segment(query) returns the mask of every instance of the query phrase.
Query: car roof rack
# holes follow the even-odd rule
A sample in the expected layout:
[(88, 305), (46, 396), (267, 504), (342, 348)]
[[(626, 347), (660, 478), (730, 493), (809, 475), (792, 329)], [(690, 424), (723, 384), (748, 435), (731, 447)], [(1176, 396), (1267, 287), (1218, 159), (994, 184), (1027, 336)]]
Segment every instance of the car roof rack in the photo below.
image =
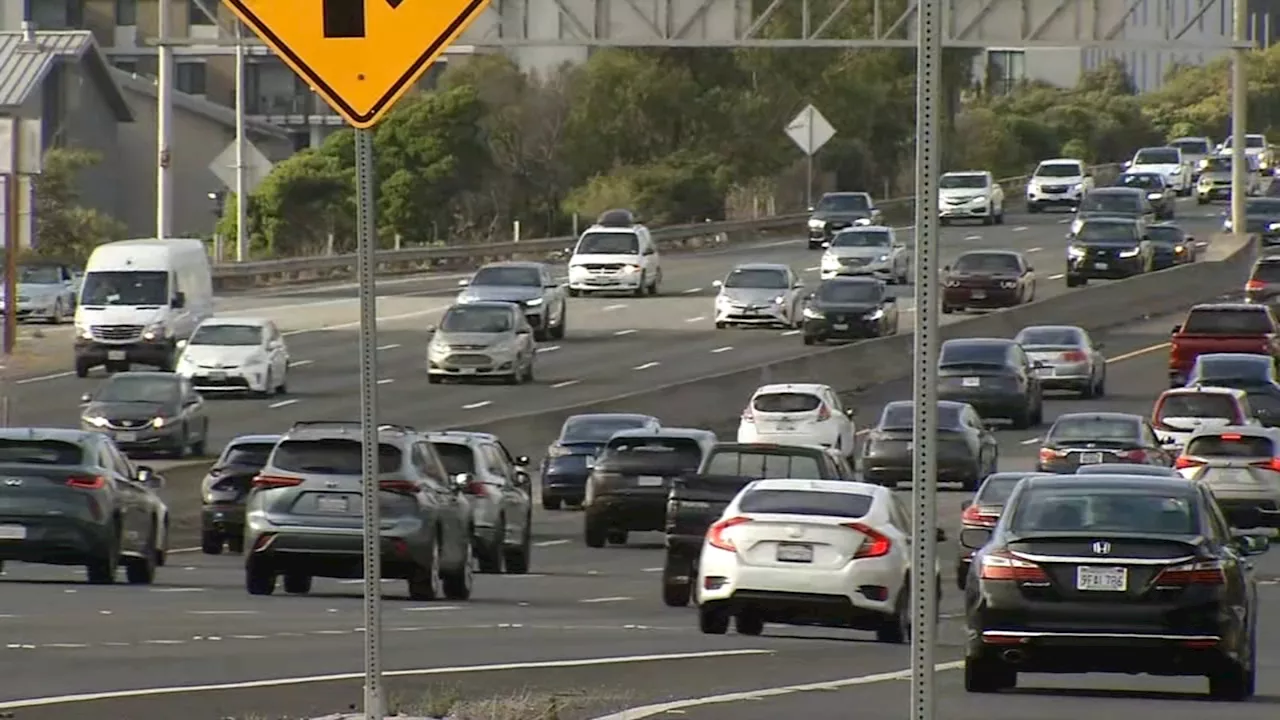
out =
[(465, 437), (470, 437), (488, 440), (496, 440), (499, 438), (494, 434), (486, 432), (446, 429), (442, 430), (431, 430), (426, 434), (433, 435), (455, 435)]
[[(362, 423), (358, 421), (328, 420), (313, 420), (311, 421), (297, 421), (291, 426), (290, 431), (303, 430), (324, 430), (357, 431), (362, 430)], [(378, 424), (377, 431), (396, 431), (404, 433), (417, 433), (416, 429), (410, 426), (394, 424)]]
[(613, 209), (602, 212), (598, 217), (596, 223), (598, 226), (609, 227), (630, 227), (636, 224), (635, 216), (630, 210), (624, 209)]

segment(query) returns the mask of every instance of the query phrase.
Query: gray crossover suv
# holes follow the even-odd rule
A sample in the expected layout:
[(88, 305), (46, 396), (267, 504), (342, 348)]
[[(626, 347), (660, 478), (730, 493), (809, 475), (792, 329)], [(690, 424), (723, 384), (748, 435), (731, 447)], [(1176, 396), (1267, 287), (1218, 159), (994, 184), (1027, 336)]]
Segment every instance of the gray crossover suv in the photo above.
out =
[[(277, 577), (283, 576), (285, 592), (293, 594), (309, 593), (314, 576), (352, 579), (363, 578), (362, 531), (361, 431), (359, 422), (314, 421), (296, 423), (281, 439), (253, 483), (245, 514), (245, 580), (248, 593), (261, 596), (274, 593)], [(378, 451), (381, 519), (381, 571), (384, 578), (407, 579), (410, 600), (467, 600), (472, 593), (472, 509), (458, 482), (450, 478), (432, 445), (414, 429), (400, 426), (381, 426)]]
[(443, 379), (471, 380), (483, 378), (499, 378), (512, 385), (533, 381), (536, 352), (533, 330), (519, 305), (500, 301), (477, 301), (453, 306), (446, 311), (438, 328), (432, 328), (426, 355), (428, 379), (430, 383), (439, 383)]

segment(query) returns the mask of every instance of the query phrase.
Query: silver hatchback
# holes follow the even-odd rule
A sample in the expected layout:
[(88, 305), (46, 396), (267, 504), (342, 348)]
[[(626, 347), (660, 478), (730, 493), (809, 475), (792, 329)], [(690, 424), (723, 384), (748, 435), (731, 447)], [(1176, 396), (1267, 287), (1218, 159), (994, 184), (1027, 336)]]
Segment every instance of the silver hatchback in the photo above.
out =
[(1073, 326), (1045, 326), (1029, 326), (1018, 333), (1015, 340), (1024, 350), (1036, 368), (1042, 387), (1047, 390), (1066, 390), (1076, 392), (1085, 399), (1099, 397), (1105, 394), (1106, 368), (1106, 359), (1100, 351), (1104, 347), (1099, 343), (1095, 343), (1084, 329)]
[(1239, 425), (1200, 430), (1191, 436), (1182, 455), (1176, 461), (1175, 466), (1184, 478), (1206, 484), (1213, 492), (1232, 526), (1238, 528), (1280, 528), (1280, 430), (1252, 425)]
[(536, 348), (532, 327), (528, 322), (521, 305), (498, 301), (478, 301), (451, 306), (445, 313), (438, 328), (431, 328), (426, 357), (426, 366), (429, 383), (440, 383), (443, 379), (470, 380), (495, 377), (511, 384), (530, 382), (534, 379)]

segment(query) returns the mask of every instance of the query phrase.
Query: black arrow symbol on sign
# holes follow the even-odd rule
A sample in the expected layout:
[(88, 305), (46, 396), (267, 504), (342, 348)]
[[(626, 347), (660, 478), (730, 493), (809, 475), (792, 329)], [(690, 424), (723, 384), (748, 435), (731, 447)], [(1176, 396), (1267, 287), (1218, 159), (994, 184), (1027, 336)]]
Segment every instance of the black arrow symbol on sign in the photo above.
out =
[[(324, 37), (329, 38), (362, 38), (366, 37), (365, 16), (365, 0), (322, 0), (323, 27)], [(393, 10), (398, 8), (405, 0), (384, 0)]]

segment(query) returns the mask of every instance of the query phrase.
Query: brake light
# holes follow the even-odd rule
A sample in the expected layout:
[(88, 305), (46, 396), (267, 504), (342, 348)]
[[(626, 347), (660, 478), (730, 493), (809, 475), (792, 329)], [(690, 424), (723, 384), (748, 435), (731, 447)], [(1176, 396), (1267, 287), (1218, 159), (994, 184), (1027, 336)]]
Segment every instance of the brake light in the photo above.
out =
[(379, 482), (379, 490), (381, 491), (407, 495), (416, 495), (419, 489), (417, 484), (408, 480), (396, 479), (384, 480)]
[(999, 552), (982, 556), (981, 562), (980, 579), (1025, 582), (1048, 582), (1048, 577), (1042, 568), (1034, 563), (1018, 558), (1007, 552)]
[(1145, 463), (1147, 459), (1146, 451), (1139, 449), (1133, 449), (1135, 450), (1130, 450), (1124, 453), (1123, 457), (1132, 462), (1139, 463)]
[(982, 508), (976, 505), (971, 505), (962, 512), (962, 524), (971, 526), (988, 527), (994, 527), (998, 522), (1000, 516), (998, 512), (993, 512)]
[(724, 536), (724, 533), (731, 528), (751, 521), (749, 518), (739, 516), (722, 520), (715, 523), (709, 528), (706, 538), (708, 543), (717, 548), (728, 551), (736, 551), (736, 547), (732, 541)]
[(267, 489), (299, 486), (302, 482), (301, 478), (260, 474), (254, 477), (252, 484), (255, 489)]
[(1087, 360), (1087, 356), (1083, 351), (1075, 350), (1063, 352), (1061, 359), (1065, 362), (1082, 362)]
[(101, 476), (71, 476), (66, 479), (66, 486), (84, 489), (101, 489), (106, 483), (105, 478)]
[(1175, 469), (1184, 469), (1206, 465), (1206, 462), (1195, 458), (1183, 455), (1176, 458), (1174, 465)]
[(831, 418), (831, 414), (829, 408), (824, 404), (820, 404), (818, 411), (817, 421), (821, 422), (829, 420)]
[(1246, 284), (1246, 290), (1261, 290), (1265, 289), (1265, 282), (1258, 280), (1249, 280)]
[(1273, 471), (1280, 472), (1280, 458), (1272, 458), (1269, 460), (1250, 463), (1251, 466), (1262, 468)]
[(844, 526), (862, 533), (866, 538), (855, 553), (854, 558), (868, 558), (883, 557), (890, 552), (892, 545), (891, 539), (863, 523), (854, 522), (844, 524)]
[(1066, 457), (1067, 453), (1064, 451), (1047, 448), (1041, 448), (1039, 452), (1039, 458), (1041, 462), (1047, 462)]
[(1211, 585), (1225, 585), (1225, 575), (1220, 561), (1216, 560), (1187, 563), (1167, 568), (1155, 580), (1156, 585), (1170, 586)]
[(487, 495), (487, 489), (485, 483), (478, 478), (472, 477), (463, 490), (464, 494), (483, 497)]
[(1242, 435), (1238, 433), (1222, 433), (1220, 436), (1221, 440), (1238, 441), (1242, 439)]
[(743, 411), (741, 418), (742, 422), (750, 423), (754, 423), (754, 416), (750, 406)]

